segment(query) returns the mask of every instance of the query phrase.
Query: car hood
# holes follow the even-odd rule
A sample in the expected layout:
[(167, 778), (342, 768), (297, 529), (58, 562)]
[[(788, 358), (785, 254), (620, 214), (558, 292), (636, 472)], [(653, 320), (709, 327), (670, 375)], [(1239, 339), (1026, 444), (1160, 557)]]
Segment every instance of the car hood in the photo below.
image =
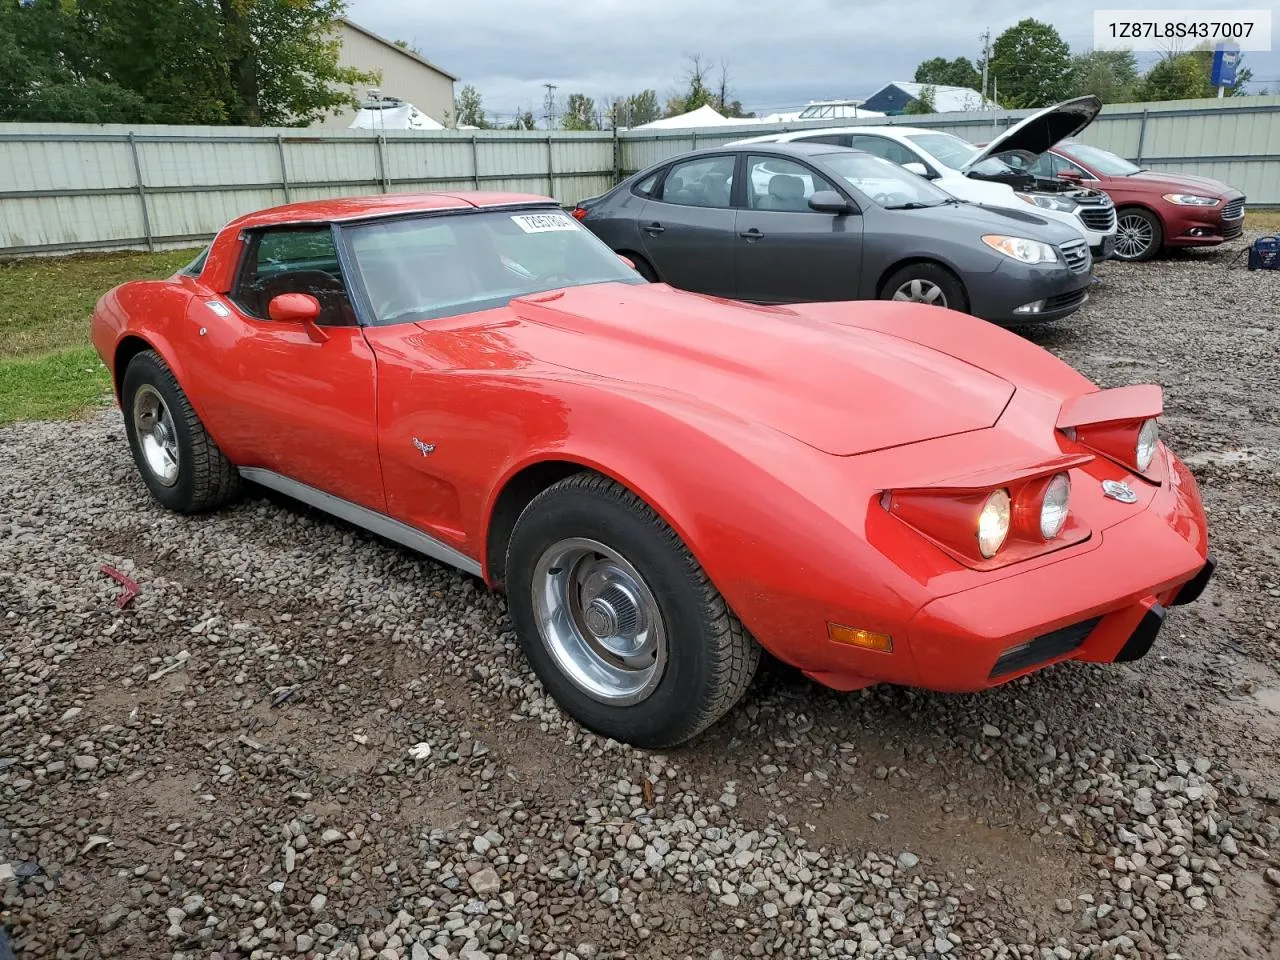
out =
[[(1012, 191), (977, 192), (977, 200), (913, 211), (896, 211), (905, 214), (916, 215), (925, 214), (941, 223), (962, 224), (973, 228), (975, 242), (981, 234), (995, 232), (1058, 244), (1078, 239), (1080, 234), (1076, 228), (1063, 225), (1065, 220), (1050, 216), (1044, 210), (1016, 199)], [(1015, 203), (1020, 206), (1005, 205)]]
[(1121, 183), (1151, 190), (1153, 192), (1190, 192), (1217, 197), (1233, 195), (1239, 192), (1223, 182), (1210, 178), (1190, 175), (1172, 174), (1144, 170), (1126, 177), (1114, 178)]
[(1102, 108), (1102, 101), (1096, 96), (1090, 95), (1071, 99), (1032, 114), (993, 139), (978, 153), (965, 164), (964, 170), (968, 170), (989, 157), (1013, 151), (1022, 151), (1038, 155), (1048, 150), (1061, 141), (1077, 134), (1091, 124)]
[(759, 423), (832, 455), (851, 455), (994, 426), (1015, 390), (1010, 382), (939, 351), (883, 333), (842, 326), (783, 308), (757, 307), (674, 290), (665, 284), (639, 285), (612, 283), (575, 288), (514, 300), (509, 307), (523, 321), (507, 332), (516, 348), (543, 363), (621, 382), (684, 396)]

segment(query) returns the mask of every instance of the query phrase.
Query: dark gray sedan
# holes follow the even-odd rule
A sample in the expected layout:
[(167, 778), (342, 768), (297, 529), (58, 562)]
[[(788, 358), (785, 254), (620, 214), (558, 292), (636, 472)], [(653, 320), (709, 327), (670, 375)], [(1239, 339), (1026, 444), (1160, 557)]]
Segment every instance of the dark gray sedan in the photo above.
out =
[(860, 151), (820, 144), (752, 144), (690, 152), (634, 175), (608, 193), (577, 205), (574, 215), (651, 280), (694, 291), (761, 303), (871, 299), (911, 300), (967, 312), (1006, 326), (1069, 316), (1085, 302), (1091, 282), (1091, 256), (1081, 234), (1030, 212), (989, 208), (957, 201), (925, 180), (881, 158)]

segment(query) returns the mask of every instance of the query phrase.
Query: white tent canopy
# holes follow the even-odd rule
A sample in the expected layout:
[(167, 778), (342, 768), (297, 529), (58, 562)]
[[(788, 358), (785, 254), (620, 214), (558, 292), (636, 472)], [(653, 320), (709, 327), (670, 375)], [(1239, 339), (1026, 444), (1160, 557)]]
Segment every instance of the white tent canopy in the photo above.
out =
[(355, 129), (404, 130), (443, 130), (444, 126), (421, 111), (414, 105), (398, 99), (391, 97), (365, 100), (348, 128)]
[(738, 125), (755, 121), (749, 120), (726, 118), (709, 105), (704, 105), (694, 110), (680, 115), (660, 119), (639, 126), (634, 129), (675, 129), (730, 125)]

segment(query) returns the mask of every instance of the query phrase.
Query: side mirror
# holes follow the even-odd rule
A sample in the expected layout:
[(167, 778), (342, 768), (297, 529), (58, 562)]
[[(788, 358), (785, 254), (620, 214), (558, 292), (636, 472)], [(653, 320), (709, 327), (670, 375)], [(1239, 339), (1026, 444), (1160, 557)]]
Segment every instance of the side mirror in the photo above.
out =
[(1057, 173), (1057, 178), (1066, 181), (1074, 183), (1080, 183), (1083, 179), (1081, 171), (1074, 169), (1063, 169)]
[(930, 174), (929, 170), (924, 163), (916, 161), (911, 161), (902, 164), (902, 168), (918, 176), (926, 178), (930, 178)]
[(268, 304), (268, 316), (273, 321), (284, 323), (300, 323), (314, 342), (321, 343), (329, 340), (328, 334), (315, 323), (321, 312), (319, 301), (313, 295), (295, 292), (277, 295)]
[(811, 209), (817, 212), (839, 215), (856, 213), (857, 209), (854, 204), (835, 191), (827, 190), (816, 192), (809, 197), (808, 204)]
[(635, 262), (625, 255), (617, 254), (619, 260), (620, 260), (627, 266), (633, 270), (635, 270), (636, 266)]

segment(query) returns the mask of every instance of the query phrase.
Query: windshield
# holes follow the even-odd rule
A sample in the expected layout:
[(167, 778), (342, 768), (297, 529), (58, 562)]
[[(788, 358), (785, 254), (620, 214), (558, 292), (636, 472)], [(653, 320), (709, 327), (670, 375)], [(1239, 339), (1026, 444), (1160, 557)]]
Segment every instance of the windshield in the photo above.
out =
[(1107, 150), (1083, 144), (1073, 143), (1069, 145), (1069, 154), (1096, 172), (1106, 176), (1129, 176), (1141, 172), (1140, 167)]
[(604, 244), (559, 209), (547, 208), (413, 217), (381, 221), (344, 228), (357, 270), (368, 293), (377, 324), (426, 320), (499, 307), (514, 298), (558, 288), (609, 282), (641, 283), (645, 282)]
[(935, 206), (955, 201), (950, 195), (935, 187), (928, 181), (882, 158), (866, 153), (850, 151), (822, 155), (821, 160), (827, 169), (864, 195), (887, 209), (907, 209), (925, 206)]
[[(979, 149), (970, 143), (952, 134), (940, 133), (927, 133), (925, 134), (908, 134), (907, 138), (931, 155), (943, 166), (959, 171), (979, 153)], [(1008, 165), (994, 158), (988, 158), (971, 168), (972, 172), (990, 176), (1015, 172)]]

